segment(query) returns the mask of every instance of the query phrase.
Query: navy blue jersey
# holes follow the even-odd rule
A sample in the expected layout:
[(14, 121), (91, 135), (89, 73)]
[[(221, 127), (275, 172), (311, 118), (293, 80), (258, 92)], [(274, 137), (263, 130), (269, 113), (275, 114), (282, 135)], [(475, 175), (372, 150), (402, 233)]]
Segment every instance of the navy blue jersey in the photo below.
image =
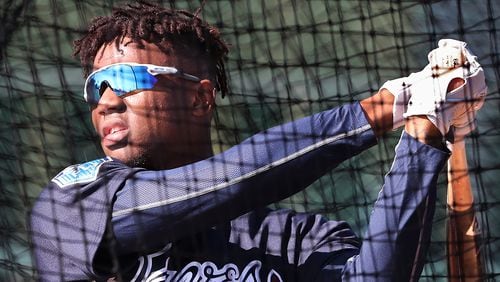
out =
[(269, 129), (214, 157), (171, 170), (153, 171), (129, 167), (109, 157), (69, 167), (56, 176), (42, 192), (31, 213), (31, 229), (37, 268), (42, 281), (102, 279), (113, 277), (124, 280), (191, 281), (315, 281), (346, 279), (365, 281), (372, 277), (392, 279), (418, 275), (422, 268), (422, 254), (429, 235), (433, 211), (437, 175), (449, 154), (419, 143), (405, 134), (398, 145), (394, 164), (377, 201), (363, 246), (345, 222), (330, 221), (318, 215), (302, 214), (287, 210), (272, 211), (261, 207), (295, 194), (344, 160), (357, 154), (377, 142), (359, 104), (355, 103), (337, 108)]

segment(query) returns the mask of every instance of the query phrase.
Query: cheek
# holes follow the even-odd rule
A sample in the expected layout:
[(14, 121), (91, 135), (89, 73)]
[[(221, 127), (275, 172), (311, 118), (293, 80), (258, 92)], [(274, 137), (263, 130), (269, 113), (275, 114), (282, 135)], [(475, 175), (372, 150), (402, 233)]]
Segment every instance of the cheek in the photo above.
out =
[(98, 120), (99, 120), (98, 118), (99, 116), (96, 109), (94, 108), (92, 109), (91, 110), (91, 121), (93, 125), (95, 130), (97, 131), (98, 129)]
[(175, 103), (165, 98), (169, 94), (146, 91), (144, 92), (126, 97), (125, 99), (129, 112), (141, 117), (148, 118), (161, 118), (166, 116), (170, 112), (169, 107)]
[(179, 95), (176, 93), (164, 93), (155, 91), (150, 95), (148, 97), (147, 105), (151, 105), (143, 112), (145, 116), (162, 123), (167, 122), (185, 122), (190, 115), (188, 104), (186, 97), (187, 96)]
[(129, 126), (133, 129), (132, 133), (134, 138), (143, 139), (147, 139), (155, 137), (165, 138), (167, 136), (177, 135), (183, 133), (179, 131), (188, 121), (190, 115), (186, 105), (186, 101), (180, 99), (174, 100), (170, 94), (154, 92), (152, 93), (145, 92), (137, 95), (132, 95), (126, 98)]

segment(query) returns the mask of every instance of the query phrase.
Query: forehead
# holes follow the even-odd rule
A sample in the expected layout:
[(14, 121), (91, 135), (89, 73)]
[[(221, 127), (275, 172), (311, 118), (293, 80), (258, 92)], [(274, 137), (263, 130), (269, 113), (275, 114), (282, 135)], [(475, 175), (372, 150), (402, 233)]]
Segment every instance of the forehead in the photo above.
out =
[(161, 48), (153, 43), (142, 41), (142, 45), (132, 41), (130, 38), (126, 37), (123, 40), (119, 40), (117, 46), (116, 41), (103, 45), (97, 53), (93, 63), (93, 71), (108, 65), (113, 64), (127, 62), (158, 65), (175, 67), (198, 77), (209, 78), (215, 67), (212, 62), (205, 54), (201, 54), (199, 48), (191, 46), (188, 44), (180, 42), (164, 42)]
[(176, 65), (178, 60), (175, 56), (166, 54), (159, 47), (152, 43), (142, 42), (142, 47), (140, 44), (133, 42), (130, 39), (126, 38), (120, 41), (116, 46), (116, 41), (103, 45), (96, 54), (93, 65), (94, 70), (112, 64), (124, 62), (129, 62), (162, 65)]

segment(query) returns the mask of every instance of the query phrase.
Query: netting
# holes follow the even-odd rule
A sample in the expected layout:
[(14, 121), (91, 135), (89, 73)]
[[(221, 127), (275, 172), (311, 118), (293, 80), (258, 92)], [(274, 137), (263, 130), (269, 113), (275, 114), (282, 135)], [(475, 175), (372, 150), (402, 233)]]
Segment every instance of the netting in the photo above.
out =
[[(262, 1), (218, 1), (207, 1), (202, 14), (207, 21), (219, 27), (225, 40), (232, 45), (227, 64), (227, 72), (230, 82), (230, 96), (223, 99), (219, 97), (212, 135), (215, 152), (220, 152), (260, 130), (348, 102), (368, 97), (385, 81), (419, 70), (427, 63), (426, 53), (442, 38), (453, 38), (467, 41), (484, 68), (489, 88), (487, 100), (478, 117), (478, 130), (466, 139), (477, 214), (482, 231), (486, 275), (491, 281), (499, 278), (500, 196), (497, 183), (500, 176), (500, 132), (499, 93), (500, 71), (500, 2), (492, 0), (414, 1), (327, 1), (294, 1), (284, 0)], [(78, 61), (72, 57), (72, 41), (78, 37), (90, 19), (98, 15), (108, 15), (117, 1), (55, 1), (47, 0), (25, 1), (8, 0), (0, 3), (0, 155), (3, 159), (0, 163), (0, 281), (32, 280), (35, 275), (26, 228), (26, 215), (36, 197), (51, 178), (68, 165), (85, 162), (99, 157), (101, 153), (82, 94), (83, 81)], [(275, 205), (302, 211), (319, 212), (333, 219), (347, 220), (357, 234), (363, 235), (373, 203), (394, 156), (394, 147), (400, 132), (395, 132), (385, 137), (377, 146), (344, 163), (303, 191)], [(446, 198), (446, 180), (443, 176), (439, 182), (438, 200), (430, 248), (421, 280), (447, 279), (445, 242)], [(200, 5), (199, 1), (165, 1), (163, 5), (195, 11)]]

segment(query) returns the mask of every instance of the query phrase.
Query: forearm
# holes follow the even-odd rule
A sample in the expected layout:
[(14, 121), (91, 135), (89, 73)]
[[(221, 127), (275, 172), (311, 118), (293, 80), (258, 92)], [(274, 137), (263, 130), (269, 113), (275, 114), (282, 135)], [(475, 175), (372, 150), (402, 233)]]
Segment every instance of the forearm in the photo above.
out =
[(359, 256), (355, 257), (346, 267), (345, 277), (349, 280), (358, 281), (407, 281), (411, 279), (418, 279), (423, 266), (423, 259), (429, 240), (435, 203), (437, 178), (448, 157), (449, 153), (424, 144), (405, 133), (397, 146), (395, 159), (390, 171), (385, 178), (385, 183), (374, 206), (370, 221)]
[(393, 110), (394, 96), (386, 89), (382, 89), (377, 93), (370, 97), (362, 100), (360, 104), (365, 114), (367, 120), (371, 126), (376, 136), (381, 136), (387, 132), (393, 129)]
[(444, 139), (437, 127), (430, 121), (424, 116), (412, 116), (414, 117), (409, 117), (405, 125), (405, 131), (411, 136), (420, 142), (441, 150), (447, 150), (444, 141)]
[(114, 230), (119, 243), (129, 246), (137, 242), (158, 242), (160, 235), (162, 240), (172, 240), (181, 236), (185, 233), (193, 233), (216, 224), (230, 220), (258, 206), (263, 206), (287, 197), (299, 191), (344, 160), (375, 144), (376, 140), (358, 105), (349, 105), (321, 113), (264, 131), (223, 153), (207, 160), (176, 169), (164, 171), (147, 171), (139, 173), (127, 181), (125, 188), (117, 194), (117, 199), (114, 205), (113, 220)]

